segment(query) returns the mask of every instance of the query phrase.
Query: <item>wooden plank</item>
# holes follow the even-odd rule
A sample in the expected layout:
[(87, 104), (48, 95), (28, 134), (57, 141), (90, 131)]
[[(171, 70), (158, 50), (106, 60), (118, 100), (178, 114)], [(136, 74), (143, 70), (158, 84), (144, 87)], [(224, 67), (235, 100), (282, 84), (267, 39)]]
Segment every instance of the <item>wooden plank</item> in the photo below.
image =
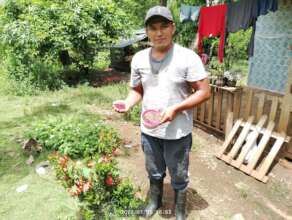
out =
[(194, 109), (193, 114), (193, 120), (197, 120), (198, 107), (197, 105)]
[(290, 114), (291, 110), (290, 112), (290, 105), (292, 105), (288, 102), (292, 102), (292, 100), (290, 100), (285, 97), (284, 98), (282, 103), (281, 114), (281, 115), (278, 127), (278, 131), (281, 132), (282, 132), (286, 133), (288, 129), (288, 126)]
[(261, 117), (263, 113), (265, 100), (265, 94), (263, 93), (259, 95), (259, 100), (257, 108), (256, 116), (256, 120), (259, 120)]
[(276, 124), (272, 121), (270, 121), (259, 143), (256, 151), (249, 162), (245, 168), (244, 167), (240, 167), (241, 170), (248, 174), (251, 174), (252, 171), (255, 167), (267, 144), (271, 137), (272, 132), (275, 125)]
[(236, 121), (233, 127), (223, 144), (221, 149), (220, 150), (217, 154), (216, 156), (219, 158), (223, 155), (226, 150), (234, 137), (237, 132), (239, 128), (241, 123), (242, 123), (242, 119), (240, 119)]
[(203, 122), (204, 122), (205, 115), (206, 103), (205, 102), (201, 104), (200, 107), (200, 121)]
[(231, 130), (232, 129), (234, 117), (233, 116), (233, 103), (234, 97), (233, 93), (228, 93), (227, 96), (227, 116), (225, 122), (225, 129), (224, 127), (225, 138), (227, 137)]
[(290, 92), (290, 87), (292, 84), (292, 59), (291, 57), (288, 73), (288, 77), (286, 86), (286, 90), (285, 95), (282, 102), (281, 116), (278, 129), (280, 133), (281, 132), (287, 133), (290, 114), (292, 106), (292, 95)]
[[(273, 138), (277, 138), (280, 134), (280, 133), (273, 131), (271, 137)], [(291, 139), (291, 137), (287, 136), (286, 135), (285, 142), (288, 143), (289, 143)], [(260, 131), (261, 134), (264, 134), (266, 130), (265, 128), (262, 128)], [(256, 130), (256, 128), (253, 124), (251, 127), (251, 130)], [(245, 124), (245, 122), (242, 122), (241, 124), (242, 128)], [(275, 126), (274, 129), (275, 131)]]
[(219, 86), (213, 85), (211, 84), (210, 86), (218, 90), (219, 89), (224, 90), (222, 91), (233, 92), (240, 90), (242, 90), (242, 87), (227, 87), (225, 86), (221, 87), (223, 86)]
[(256, 130), (252, 132), (251, 136), (244, 146), (243, 145), (242, 150), (240, 154), (237, 159), (232, 161), (231, 164), (232, 165), (237, 168), (241, 167), (240, 166), (243, 162), (247, 154), (253, 145), (256, 141), (260, 132), (259, 131), (261, 130), (267, 119), (267, 115), (263, 115), (259, 121), (256, 126)]
[(217, 93), (218, 94), (217, 97), (216, 113), (216, 127), (217, 129), (221, 129), (221, 122), (222, 106), (222, 92), (223, 92), (220, 88)]
[(228, 112), (227, 115), (225, 123), (225, 139), (226, 139), (230, 132), (231, 132), (233, 124), (233, 112)]
[(245, 111), (245, 119), (247, 120), (251, 113), (251, 109), (253, 96), (253, 90), (251, 89), (249, 89), (247, 96), (247, 103)]
[(281, 136), (276, 139), (276, 141), (272, 147), (266, 158), (265, 158), (263, 163), (257, 172), (256, 170), (252, 172), (252, 176), (260, 180), (264, 180), (263, 179), (266, 175), (269, 169), (272, 164), (272, 163), (276, 156), (283, 144), (285, 140), (285, 136), (287, 136), (283, 133)]
[(234, 119), (238, 119), (240, 114), (241, 100), (241, 94), (243, 93), (237, 92), (235, 93), (234, 102)]
[(213, 117), (212, 118), (213, 114), (214, 102), (214, 90), (215, 89), (211, 88), (211, 96), (208, 103), (208, 117), (207, 122), (210, 127), (212, 125), (212, 121)]
[(227, 111), (229, 112), (233, 112), (233, 106), (234, 98), (234, 94), (232, 93), (227, 93)]
[(281, 132), (287, 133), (290, 114), (292, 107), (292, 95), (290, 92), (290, 87), (292, 84), (292, 60), (291, 58), (288, 73), (288, 77), (286, 87), (285, 94), (282, 102), (281, 115), (278, 128), (278, 131)]
[(236, 155), (244, 141), (249, 131), (254, 118), (253, 116), (250, 116), (244, 127), (231, 150), (228, 155), (228, 162), (230, 163), (231, 161)]
[(279, 98), (275, 96), (271, 97), (272, 102), (271, 107), (271, 108), (269, 116), (269, 120), (271, 121), (275, 121), (277, 110), (278, 108)]
[(219, 158), (229, 164), (229, 156), (224, 154)]
[(216, 128), (217, 127), (212, 126), (208, 126), (208, 124), (204, 123), (200, 122), (202, 121), (196, 120), (195, 119), (195, 123), (200, 126), (205, 127), (203, 128), (209, 129), (215, 132), (216, 132), (221, 135), (224, 135), (223, 131)]

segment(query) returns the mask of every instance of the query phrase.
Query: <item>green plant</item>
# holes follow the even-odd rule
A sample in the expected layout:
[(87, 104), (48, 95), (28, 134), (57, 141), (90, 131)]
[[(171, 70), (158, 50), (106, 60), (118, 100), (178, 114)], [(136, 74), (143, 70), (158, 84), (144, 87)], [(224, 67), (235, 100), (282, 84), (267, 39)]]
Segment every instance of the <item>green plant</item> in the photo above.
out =
[(218, 58), (216, 57), (212, 57), (208, 65), (208, 68), (212, 75), (218, 77), (223, 77), (224, 71), (224, 65), (223, 63), (219, 63)]
[(135, 123), (133, 124), (139, 125), (140, 121), (141, 111), (141, 105), (139, 105), (134, 107), (130, 110), (130, 111), (124, 114), (124, 116), (125, 120), (132, 121)]
[(33, 128), (26, 133), (26, 137), (35, 139), (48, 150), (53, 150), (58, 151), (71, 157), (76, 158), (91, 156), (95, 155), (96, 153), (103, 154), (107, 154), (112, 153), (112, 151), (120, 145), (121, 141), (116, 131), (99, 121), (93, 122), (91, 120), (78, 117), (60, 118), (49, 117), (48, 119), (41, 121), (36, 122), (32, 127)]
[(101, 218), (104, 219), (110, 219), (114, 216), (125, 216), (125, 210), (135, 210), (144, 202), (136, 197), (137, 190), (135, 190), (128, 180), (124, 180), (119, 176), (119, 172), (116, 166), (116, 161), (110, 155), (102, 155), (97, 154), (92, 158), (87, 158), (83, 160), (74, 161), (67, 156), (62, 155), (58, 153), (52, 153), (49, 158), (56, 172), (56, 176), (60, 180), (62, 184), (72, 196), (76, 196), (79, 200), (80, 212), (85, 220)]
[(251, 33), (251, 29), (245, 31), (242, 30), (236, 33), (233, 33), (229, 34), (225, 47), (225, 53), (224, 62), (225, 70), (230, 70), (235, 67), (234, 66), (238, 60), (246, 60), (248, 59), (248, 55), (247, 50), (248, 52), (248, 46), (250, 39)]

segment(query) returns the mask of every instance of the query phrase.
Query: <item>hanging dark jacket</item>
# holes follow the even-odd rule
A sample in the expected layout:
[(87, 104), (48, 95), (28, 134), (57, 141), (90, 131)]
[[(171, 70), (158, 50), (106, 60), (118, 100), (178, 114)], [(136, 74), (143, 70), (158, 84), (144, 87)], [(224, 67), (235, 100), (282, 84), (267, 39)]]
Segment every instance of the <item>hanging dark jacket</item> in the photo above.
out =
[(276, 12), (274, 11), (278, 10), (278, 0), (257, 0), (258, 2), (258, 16), (262, 15), (266, 15), (269, 11)]
[(236, 2), (232, 2), (227, 5), (226, 28), (227, 32), (229, 33), (233, 33), (238, 31), (242, 29), (246, 30), (255, 23), (256, 19), (258, 16), (258, 1), (256, 0), (241, 0)]

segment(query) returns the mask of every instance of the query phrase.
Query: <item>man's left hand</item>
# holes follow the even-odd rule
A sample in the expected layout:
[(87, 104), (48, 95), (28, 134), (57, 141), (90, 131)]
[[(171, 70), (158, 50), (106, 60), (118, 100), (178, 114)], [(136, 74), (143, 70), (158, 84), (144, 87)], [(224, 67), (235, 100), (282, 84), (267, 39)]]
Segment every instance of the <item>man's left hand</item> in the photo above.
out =
[(175, 106), (170, 106), (172, 107), (169, 107), (162, 112), (161, 115), (161, 124), (166, 122), (171, 121), (174, 119), (177, 113)]

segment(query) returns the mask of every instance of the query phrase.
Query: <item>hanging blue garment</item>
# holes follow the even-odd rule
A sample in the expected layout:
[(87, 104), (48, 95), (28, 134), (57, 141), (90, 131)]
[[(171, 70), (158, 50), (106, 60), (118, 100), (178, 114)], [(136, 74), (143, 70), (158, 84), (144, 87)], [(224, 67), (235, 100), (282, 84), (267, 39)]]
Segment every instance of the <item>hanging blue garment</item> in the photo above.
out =
[(258, 16), (263, 15), (265, 15), (270, 11), (274, 12), (277, 11), (278, 7), (278, 0), (258, 0)]
[(190, 15), (190, 9), (188, 5), (182, 4), (181, 3), (180, 12), (180, 22), (182, 22), (189, 19)]
[(200, 7), (198, 6), (191, 6), (191, 16), (190, 17), (192, 21), (196, 21), (198, 18), (200, 10)]
[(184, 4), (181, 4), (180, 11), (180, 22), (187, 21), (196, 21), (198, 17), (200, 11), (200, 7), (198, 6), (192, 6)]

